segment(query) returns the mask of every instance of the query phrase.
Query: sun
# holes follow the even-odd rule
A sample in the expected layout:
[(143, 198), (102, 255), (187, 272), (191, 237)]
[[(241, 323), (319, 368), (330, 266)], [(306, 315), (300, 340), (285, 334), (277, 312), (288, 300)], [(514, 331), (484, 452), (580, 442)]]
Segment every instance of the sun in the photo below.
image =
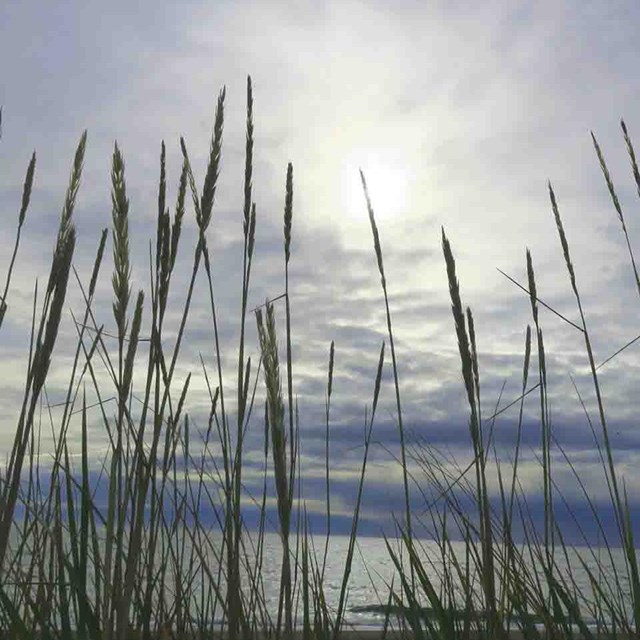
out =
[(352, 219), (360, 219), (368, 215), (359, 169), (363, 169), (372, 206), (377, 220), (394, 218), (403, 213), (407, 207), (409, 177), (405, 165), (392, 150), (380, 148), (376, 149), (353, 149), (343, 161), (342, 172), (342, 201), (346, 215)]

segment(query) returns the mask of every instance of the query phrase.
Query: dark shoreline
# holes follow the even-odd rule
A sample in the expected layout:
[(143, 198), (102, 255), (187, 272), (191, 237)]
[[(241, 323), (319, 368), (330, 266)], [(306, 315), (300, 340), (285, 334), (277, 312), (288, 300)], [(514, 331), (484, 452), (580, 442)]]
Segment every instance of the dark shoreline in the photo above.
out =
[[(413, 640), (414, 634), (409, 631), (388, 630), (383, 636), (383, 629), (364, 628), (360, 629), (344, 630), (338, 635), (338, 640), (381, 640), (385, 638), (389, 640)], [(151, 633), (152, 640), (227, 640), (229, 634), (225, 631), (201, 632), (188, 633), (181, 635), (166, 631)], [(594, 631), (591, 637), (595, 640), (631, 640), (632, 635), (616, 633), (598, 634)], [(259, 633), (247, 639), (240, 636), (240, 640), (275, 640), (275, 633)], [(487, 640), (486, 632), (471, 631), (468, 636), (468, 640)], [(525, 640), (525, 636), (521, 630), (511, 630), (508, 635), (508, 640)], [(130, 631), (126, 636), (126, 640), (141, 640), (142, 632)], [(14, 637), (9, 631), (0, 630), (0, 640), (4, 640)], [(303, 632), (300, 630), (293, 633), (293, 640), (303, 640)], [(571, 637), (575, 640), (585, 638), (580, 632), (576, 631)], [(545, 634), (541, 630), (541, 638), (546, 638)], [(311, 640), (316, 640), (312, 633)], [(35, 635), (34, 640), (41, 636)], [(281, 633), (280, 639), (284, 638)]]

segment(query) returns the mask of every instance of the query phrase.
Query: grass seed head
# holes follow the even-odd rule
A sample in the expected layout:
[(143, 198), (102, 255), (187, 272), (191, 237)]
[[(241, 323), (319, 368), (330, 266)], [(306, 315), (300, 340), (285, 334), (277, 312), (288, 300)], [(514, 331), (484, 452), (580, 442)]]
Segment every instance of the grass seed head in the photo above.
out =
[(572, 263), (570, 257), (568, 245), (562, 223), (559, 213), (556, 198), (550, 181), (548, 184), (548, 188), (553, 211), (560, 239), (567, 268), (569, 272), (572, 286), (577, 295), (575, 275)]
[(290, 257), (290, 245), (291, 239), (292, 217), (293, 189), (293, 170), (292, 165), (289, 161), (287, 169), (286, 182), (286, 190), (284, 216), (285, 257), (285, 263), (288, 264)]
[(538, 315), (537, 292), (534, 269), (533, 267), (531, 254), (529, 249), (527, 247), (526, 254), (528, 284), (530, 295), (530, 301), (532, 309), (532, 313), (536, 327), (538, 324)]
[(66, 225), (70, 220), (74, 209), (76, 196), (79, 188), (83, 165), (86, 146), (87, 134), (86, 129), (81, 136), (75, 155), (69, 184), (62, 213), (62, 224)]
[(114, 148), (111, 178), (112, 182), (112, 218), (113, 228), (112, 232), (113, 240), (114, 273), (112, 279), (114, 294), (113, 312), (121, 337), (125, 333), (126, 310), (128, 305), (130, 294), (129, 230), (128, 225), (129, 202), (126, 196), (126, 186), (124, 174), (125, 167), (123, 158), (116, 141)]
[(360, 171), (360, 175), (366, 202), (369, 217), (374, 241), (374, 247), (383, 288), (386, 288), (386, 282), (385, 278), (380, 240), (374, 212), (370, 199), (365, 177), (361, 168)]
[(23, 188), (22, 201), (19, 216), (19, 226), (22, 226), (25, 218), (27, 209), (29, 205), (30, 198), (33, 184), (36, 160), (36, 154), (34, 150), (28, 167)]
[(185, 203), (186, 187), (188, 167), (187, 159), (183, 159), (183, 163), (181, 173), (176, 204), (175, 215), (171, 235), (171, 248), (170, 267), (173, 269), (177, 255), (177, 250), (181, 231), (182, 221), (185, 210)]
[(637, 189), (638, 194), (640, 197), (640, 172), (639, 172), (636, 158), (633, 146), (629, 135), (624, 120), (621, 120), (621, 125), (628, 154), (631, 162), (633, 174)]
[(186, 144), (183, 138), (181, 136), (180, 141), (181, 149), (188, 179), (196, 216), (196, 222), (202, 234), (206, 228), (204, 225), (197, 189), (190, 161), (189, 160)]
[(216, 111), (213, 136), (211, 141), (209, 161), (203, 187), (201, 202), (201, 218), (199, 223), (202, 233), (206, 230), (210, 222), (215, 196), (216, 187), (219, 174), (224, 118), (224, 102), (226, 90), (224, 86), (219, 95)]
[(249, 221), (252, 198), (252, 173), (253, 151), (253, 102), (251, 76), (247, 76), (247, 106), (246, 129), (246, 147), (245, 166), (244, 185), (243, 228), (245, 236), (249, 233)]
[(594, 145), (601, 169), (605, 178), (606, 183), (613, 203), (619, 218), (624, 227), (624, 221), (620, 203), (619, 202), (609, 171), (600, 147), (592, 131), (591, 133), (592, 141)]

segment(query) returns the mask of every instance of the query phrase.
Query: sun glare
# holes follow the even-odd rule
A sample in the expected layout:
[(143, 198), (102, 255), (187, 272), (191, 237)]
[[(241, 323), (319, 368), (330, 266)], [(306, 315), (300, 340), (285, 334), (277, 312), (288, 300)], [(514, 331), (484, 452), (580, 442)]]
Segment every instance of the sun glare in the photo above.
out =
[(391, 218), (403, 213), (407, 205), (408, 177), (404, 164), (399, 162), (385, 149), (362, 149), (351, 152), (344, 162), (342, 176), (343, 201), (347, 215), (351, 218), (359, 218), (367, 215), (366, 202), (362, 186), (359, 169), (363, 170), (376, 219)]

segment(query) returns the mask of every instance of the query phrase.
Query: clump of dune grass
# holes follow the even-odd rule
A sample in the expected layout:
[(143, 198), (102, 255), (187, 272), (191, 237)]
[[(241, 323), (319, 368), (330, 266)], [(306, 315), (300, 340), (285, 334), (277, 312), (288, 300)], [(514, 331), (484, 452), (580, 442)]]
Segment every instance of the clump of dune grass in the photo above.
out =
[[(82, 135), (74, 158), (44, 295), (35, 287), (27, 377), (11, 454), (0, 476), (0, 632), (11, 638), (129, 639), (217, 637), (335, 639), (343, 635), (368, 460), (382, 380), (386, 343), (381, 344), (370, 406), (365, 413), (364, 450), (343, 573), (335, 607), (329, 603), (325, 574), (331, 533), (331, 461), (330, 428), (336, 345), (330, 342), (325, 408), (326, 533), (317, 554), (301, 487), (301, 434), (295, 384), (289, 267), (292, 260), (294, 192), (292, 163), (286, 165), (283, 226), (283, 293), (255, 310), (257, 346), (252, 365), (248, 317), (257, 217), (253, 195), (254, 107), (252, 80), (247, 78), (245, 161), (241, 223), (243, 244), (235, 399), (225, 396), (225, 380), (209, 239), (222, 156), (226, 90), (218, 96), (205, 174), (199, 191), (185, 140), (180, 138), (182, 162), (173, 217), (167, 204), (166, 147), (161, 143), (155, 245), (149, 246), (149, 288), (140, 288), (132, 306), (129, 219), (124, 153), (116, 141), (112, 157), (112, 317), (98, 319), (95, 297), (110, 233), (102, 231), (91, 274), (78, 274), (73, 265), (76, 236), (72, 218), (80, 183), (87, 136)], [(470, 465), (461, 469), (429, 443), (428, 434), (412, 443), (405, 438), (399, 373), (380, 235), (362, 171), (363, 208), (368, 214), (383, 297), (393, 372), (405, 517), (396, 523), (401, 545), (395, 549), (385, 532), (387, 551), (397, 573), (371, 609), (384, 614), (382, 635), (396, 626), (416, 638), (505, 638), (517, 630), (524, 638), (636, 637), (640, 615), (640, 583), (628, 496), (615, 465), (597, 367), (555, 192), (549, 183), (551, 208), (580, 317), (578, 324), (551, 310), (582, 334), (597, 401), (601, 440), (595, 439), (614, 511), (618, 540), (610, 540), (578, 472), (555, 439), (549, 415), (546, 354), (539, 305), (551, 309), (539, 298), (531, 252), (526, 251), (527, 288), (510, 278), (529, 296), (535, 333), (527, 325), (520, 396), (487, 417), (482, 410), (477, 334), (472, 310), (463, 306), (452, 244), (442, 228), (441, 238), (469, 418)], [(198, 277), (205, 278), (215, 372), (209, 372), (206, 354), (198, 362), (208, 392), (208, 417), (204, 430), (195, 424), (189, 409), (191, 374), (180, 380), (177, 368)], [(572, 549), (556, 518), (557, 504), (567, 502), (553, 475), (551, 451), (556, 446), (575, 474), (604, 541), (603, 548)], [(540, 470), (545, 508), (541, 526), (531, 516), (518, 476), (524, 405), (537, 390), (540, 416)], [(77, 339), (59, 421), (50, 412), (47, 383), (69, 286), (77, 286), (85, 305), (71, 314)], [(274, 489), (282, 554), (276, 612), (268, 605), (265, 545), (270, 487)], [(11, 282), (34, 182), (36, 156), (34, 151), (25, 178), (15, 241), (0, 302), (0, 325), (11, 316)], [(264, 435), (261, 495), (250, 495), (242, 482), (247, 429), (258, 422)], [(517, 405), (515, 458), (508, 464), (499, 459), (492, 435), (496, 417)], [(596, 154), (624, 233), (639, 293), (640, 285), (622, 209), (601, 149), (593, 135)], [(101, 461), (90, 458), (88, 442), (98, 422), (108, 436), (108, 449)], [(51, 463), (43, 464), (41, 455), (42, 407), (55, 437)], [(181, 246), (189, 191), (197, 230), (195, 247)], [(185, 291), (173, 286), (175, 269), (190, 248), (190, 277)], [(248, 498), (259, 508), (258, 531), (247, 531), (240, 505)], [(425, 551), (415, 525), (422, 524), (437, 545), (439, 563)], [(276, 300), (284, 298), (284, 357), (279, 353)], [(621, 124), (639, 196), (640, 176), (627, 126)], [(611, 564), (611, 574), (594, 573), (593, 565), (603, 553)], [(490, 495), (489, 457), (497, 469), (499, 494)], [(264, 411), (254, 412), (256, 390), (262, 380), (265, 398)], [(80, 429), (80, 451), (76, 457), (68, 433), (73, 426)], [(537, 382), (530, 385), (531, 349), (537, 349)], [(592, 594), (580, 592), (578, 571), (588, 576)], [(623, 567), (614, 563), (614, 546), (623, 547)], [(107, 505), (100, 504), (98, 487), (107, 485)], [(215, 514), (214, 527), (201, 516), (204, 510)], [(416, 492), (425, 498), (426, 507), (416, 510)], [(96, 481), (91, 468), (97, 461), (101, 469)], [(116, 333), (104, 329), (114, 321)], [(452, 534), (464, 544), (456, 548)]]
[[(411, 606), (406, 613), (415, 637), (467, 638), (472, 631), (491, 638), (500, 637), (516, 629), (527, 638), (554, 637), (636, 637), (640, 622), (638, 563), (627, 491), (621, 492), (597, 370), (635, 341), (628, 343), (600, 365), (596, 366), (591, 340), (555, 192), (549, 182), (548, 189), (553, 216), (581, 323), (575, 325), (538, 298), (531, 252), (526, 252), (528, 289), (516, 284), (529, 295), (538, 345), (539, 382), (527, 390), (532, 331), (527, 325), (521, 396), (509, 405), (520, 403), (515, 454), (510, 489), (506, 491), (501, 466), (495, 457), (501, 497), (497, 507), (491, 506), (487, 490), (486, 458), (491, 447), (491, 433), (495, 416), (508, 408), (492, 414), (488, 438), (483, 435), (479, 418), (479, 380), (472, 313), (469, 307), (464, 315), (451, 245), (443, 229), (442, 241), (465, 387), (470, 410), (470, 432), (474, 456), (471, 464), (452, 476), (443, 458), (424, 441), (412, 455), (438, 496), (428, 503), (428, 511), (442, 555), (444, 574), (434, 579), (435, 566), (418, 553), (418, 545), (405, 530), (403, 540), (418, 579), (417, 589), (402, 575), (402, 591)], [(538, 301), (582, 334), (595, 394), (602, 440), (595, 439), (614, 512), (618, 541), (608, 540), (597, 507), (589, 496), (577, 470), (553, 436), (548, 411), (546, 357), (538, 310)], [(544, 517), (542, 532), (529, 514), (524, 494), (516, 488), (524, 398), (535, 389), (539, 389)], [(595, 550), (589, 543), (577, 518), (573, 519), (585, 542), (586, 553), (569, 547), (555, 517), (555, 501), (567, 502), (553, 477), (550, 452), (555, 444), (574, 473), (605, 545)], [(638, 276), (622, 210), (600, 147), (592, 134), (597, 156), (624, 233), (636, 282)], [(590, 558), (597, 565), (602, 551), (610, 560), (613, 576), (596, 575), (586, 561)], [(463, 560), (453, 551), (448, 525), (452, 520), (467, 550)], [(640, 182), (634, 151), (624, 120), (621, 125), (639, 195)], [(524, 548), (513, 537), (514, 505), (518, 507), (525, 539)], [(577, 571), (586, 572), (592, 589), (591, 598), (579, 591)], [(624, 564), (618, 569), (612, 555), (613, 546), (623, 549)], [(464, 498), (476, 505), (477, 517), (463, 507)], [(418, 598), (429, 604), (416, 616)], [(466, 476), (471, 468), (475, 469), (475, 483)], [(389, 546), (393, 562), (401, 569), (398, 559)], [(479, 576), (479, 588), (474, 588), (470, 580)]]

